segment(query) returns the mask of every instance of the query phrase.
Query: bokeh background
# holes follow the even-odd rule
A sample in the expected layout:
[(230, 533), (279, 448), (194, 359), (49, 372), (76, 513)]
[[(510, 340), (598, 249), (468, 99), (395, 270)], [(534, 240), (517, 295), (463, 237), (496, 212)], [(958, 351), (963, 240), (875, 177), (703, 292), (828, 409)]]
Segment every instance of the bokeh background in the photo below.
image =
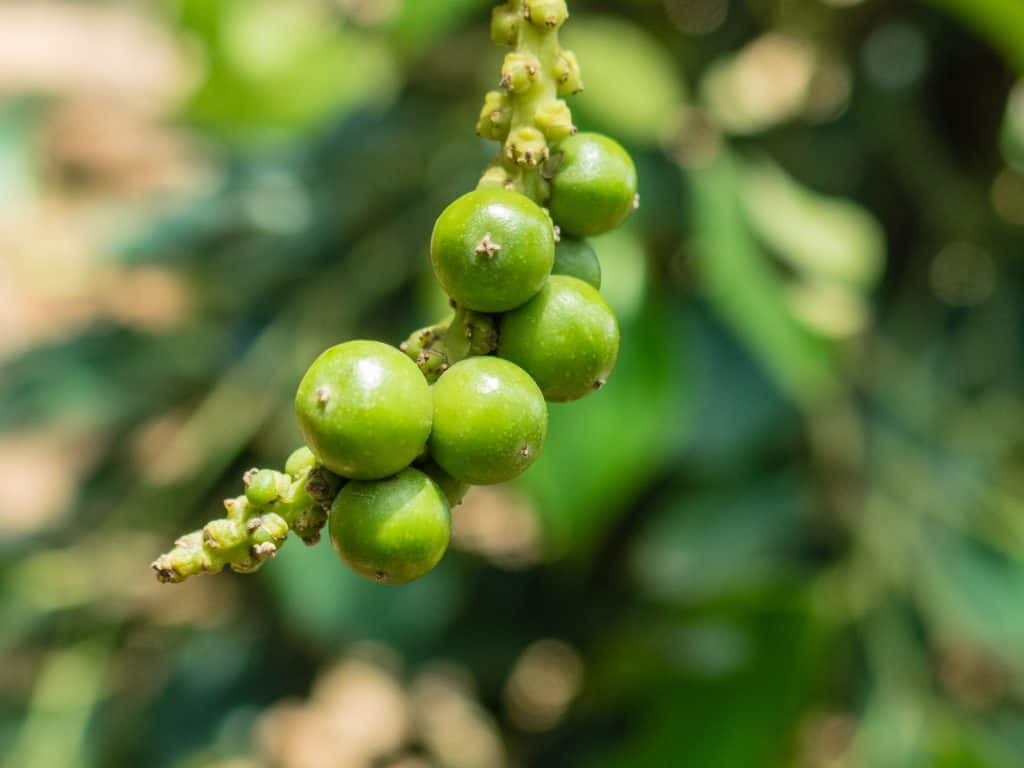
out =
[(0, 764), (10, 768), (499, 768), (525, 766), (744, 768), (1016, 768), (1024, 763), (1024, 273), (1024, 5), (1017, 0), (578, 0), (563, 39), (579, 54), (588, 90), (571, 102), (579, 125), (618, 136), (639, 162), (643, 207), (623, 230), (595, 242), (624, 335), (621, 363), (606, 390), (575, 405), (552, 407), (549, 445), (533, 471), (512, 486), (476, 490), (456, 513), (453, 549), (435, 573), (408, 588), (378, 587), (346, 571), (325, 542), (309, 550), (294, 540), (256, 576), (221, 575), (160, 587), (148, 565), (179, 534), (215, 517), (248, 466), (278, 466), (299, 441), (290, 401), (303, 369), (323, 347), (356, 336), (396, 341), (444, 313), (425, 255), (434, 216), (473, 184), (495, 148), (472, 135), (483, 92), (495, 84), (502, 54), (488, 42), (486, 0), (165, 0), (146, 3), (3, 0), (0, 20)]

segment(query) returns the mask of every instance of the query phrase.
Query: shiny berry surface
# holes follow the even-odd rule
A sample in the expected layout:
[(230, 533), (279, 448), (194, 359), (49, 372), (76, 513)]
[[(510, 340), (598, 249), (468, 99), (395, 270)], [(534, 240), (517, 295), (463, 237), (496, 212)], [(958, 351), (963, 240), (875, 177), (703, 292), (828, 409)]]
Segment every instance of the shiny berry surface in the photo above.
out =
[(353, 481), (344, 487), (333, 502), (329, 518), (329, 532), (332, 545), (343, 561), (355, 571), (369, 579), (386, 584), (404, 584), (421, 577), (434, 568), (444, 555), (451, 537), (451, 523), (449, 505), (442, 490), (422, 472), (409, 468), (392, 477), (375, 481)]
[(375, 341), (352, 341), (327, 349), (311, 366), (300, 383), (295, 401), (297, 417), (305, 442), (320, 462), (335, 474), (351, 479), (378, 479), (394, 474), (409, 465), (423, 450), (431, 429), (432, 407), (430, 388), (419, 368), (396, 348)]
[(464, 483), (486, 485), (508, 481), (522, 473), (538, 458), (546, 436), (547, 410), (543, 395), (529, 375), (516, 365), (496, 357), (476, 357), (458, 363), (445, 373), (434, 386), (434, 428), (430, 441), (431, 456), (448, 474)]
[(637, 172), (632, 159), (623, 147), (608, 137), (593, 133), (578, 133), (561, 142), (559, 148), (563, 155), (561, 163), (553, 179), (549, 207), (556, 224), (567, 234), (579, 238), (603, 234), (620, 226), (637, 205)]
[(443, 289), (460, 305), (471, 310), (488, 313), (508, 311), (524, 303), (541, 289), (554, 263), (554, 230), (550, 218), (542, 208), (522, 194), (502, 189), (478, 189), (459, 198), (443, 212), (436, 222), (431, 241), (430, 254), (435, 273)]
[(522, 367), (537, 383), (548, 401), (565, 402), (576, 400), (598, 390), (604, 385), (614, 366), (618, 355), (620, 336), (616, 318), (604, 298), (591, 286), (576, 278), (565, 276), (552, 276), (543, 290), (526, 305), (504, 316), (501, 324), (498, 354)]

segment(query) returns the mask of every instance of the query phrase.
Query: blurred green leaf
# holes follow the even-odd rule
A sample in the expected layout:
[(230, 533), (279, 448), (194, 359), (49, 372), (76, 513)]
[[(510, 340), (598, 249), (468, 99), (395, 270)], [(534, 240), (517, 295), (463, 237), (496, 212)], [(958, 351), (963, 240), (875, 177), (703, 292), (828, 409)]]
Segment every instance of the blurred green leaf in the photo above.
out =
[(764, 245), (807, 279), (849, 284), (867, 291), (876, 283), (884, 267), (885, 249), (884, 234), (877, 220), (863, 208), (850, 201), (826, 197), (803, 187), (767, 156), (746, 162), (738, 162), (740, 194), (749, 223)]
[(1008, 99), (1001, 132), (1001, 143), (1003, 154), (1008, 164), (1019, 170), (1024, 170), (1024, 80), (1021, 80), (1011, 92)]
[(656, 146), (666, 139), (682, 118), (686, 103), (686, 93), (678, 72), (678, 66), (658, 39), (632, 22), (619, 18), (595, 16), (580, 16), (567, 25), (563, 36), (566, 44), (579, 58), (586, 90), (570, 101), (572, 109), (579, 112), (578, 122), (634, 144)]
[(1019, 73), (1024, 74), (1024, 5), (1017, 0), (928, 0), (932, 5), (945, 10), (971, 27), (1001, 52), (1011, 66), (1015, 67)]
[(936, 524), (926, 529), (921, 543), (919, 593), (926, 609), (938, 628), (965, 634), (974, 640), (992, 648), (1024, 669), (1024, 614), (1019, 609), (1020, 598), (1024, 591), (1024, 563), (1010, 558), (981, 541)]
[(698, 270), (707, 299), (795, 401), (808, 406), (826, 396), (836, 384), (831, 347), (805, 330), (788, 305), (782, 280), (758, 247), (742, 211), (738, 173), (734, 158), (724, 150), (712, 166), (690, 172)]
[(428, 47), (436, 42), (437, 38), (467, 17), (484, 18), (484, 10), (491, 4), (484, 0), (450, 0), (440, 3), (435, 0), (405, 0), (399, 4), (399, 11), (394, 20), (390, 23), (390, 27), (401, 47), (414, 53)]
[[(592, 684), (594, 696), (602, 697), (602, 692), (632, 688), (636, 699), (628, 711), (634, 727), (629, 737), (608, 744), (596, 754), (579, 757), (572, 764), (598, 768), (660, 768), (678, 761), (690, 768), (774, 768), (790, 764), (800, 718), (812, 694), (818, 668), (828, 647), (829, 634), (797, 600), (782, 599), (782, 605), (726, 604), (676, 622), (643, 614), (617, 631), (595, 656)], [(592, 707), (616, 707), (614, 693), (610, 701), (594, 700)]]
[(91, 763), (86, 735), (87, 726), (107, 687), (107, 676), (112, 658), (110, 643), (104, 640), (92, 640), (70, 645), (48, 655), (35, 684), (28, 711), (19, 734), (4, 764), (10, 768), (80, 768)]
[(631, 551), (632, 576), (646, 596), (657, 599), (688, 602), (711, 599), (724, 594), (770, 588), (780, 580), (794, 577), (792, 555), (798, 547), (810, 499), (807, 490), (791, 475), (752, 478), (740, 487), (699, 494), (686, 490), (670, 498), (656, 515), (637, 535)]
[(308, 549), (295, 540), (275, 558), (274, 567), (262, 569), (260, 576), (270, 589), (277, 607), (293, 635), (326, 648), (335, 649), (353, 641), (368, 640), (384, 642), (415, 651), (429, 645), (452, 619), (460, 603), (462, 584), (457, 564), (451, 556), (426, 577), (402, 588), (395, 588), (371, 582), (351, 572), (335, 553), (325, 535), (324, 541)]
[(187, 111), (192, 118), (231, 137), (252, 140), (278, 139), (308, 129), (341, 111), (368, 103), (385, 104), (393, 97), (398, 81), (396, 64), (389, 49), (382, 42), (342, 26), (325, 6), (305, 0), (283, 4), (269, 0), (220, 0), (214, 12), (204, 0), (185, 0), (182, 18), (203, 43), (206, 56), (206, 76)]

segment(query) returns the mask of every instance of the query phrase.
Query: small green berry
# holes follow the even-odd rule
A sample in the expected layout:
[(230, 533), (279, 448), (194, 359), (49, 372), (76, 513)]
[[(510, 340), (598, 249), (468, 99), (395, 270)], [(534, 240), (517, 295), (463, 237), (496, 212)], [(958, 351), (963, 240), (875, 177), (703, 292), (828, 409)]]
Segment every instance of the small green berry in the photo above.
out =
[(567, 402), (579, 399), (602, 388), (615, 365), (619, 348), (619, 330), (613, 312), (600, 294), (591, 286), (573, 277), (552, 276), (543, 290), (526, 305), (505, 315), (502, 319), (498, 355), (522, 367), (536, 382), (547, 400), (554, 402)]
[(445, 291), (460, 305), (468, 309), (485, 313), (496, 313), (509, 310), (524, 303), (541, 289), (554, 263), (554, 233), (550, 217), (541, 207), (524, 195), (507, 190), (486, 188), (472, 191), (453, 202), (439, 217), (433, 232), (430, 249), (435, 274)]
[(637, 173), (633, 162), (626, 150), (613, 140), (603, 135), (591, 133), (578, 133), (561, 142), (559, 149), (562, 154), (561, 163), (552, 181), (549, 207), (554, 220), (567, 234), (582, 237), (595, 236), (612, 230), (619, 226), (637, 206)]
[(508, 481), (525, 471), (538, 458), (545, 440), (547, 425), (547, 411), (543, 396), (536, 383), (522, 369), (508, 361), (492, 357), (476, 357), (462, 361), (443, 374), (434, 387), (434, 427), (430, 440), (431, 457), (451, 476), (464, 483), (486, 485)]
[(450, 540), (451, 526), (449, 505), (442, 490), (423, 472), (409, 468), (390, 478), (376, 481), (354, 481), (345, 486), (334, 501), (329, 518), (329, 531), (332, 545), (341, 558), (356, 572), (379, 583), (403, 584), (421, 577), (434, 568), (444, 555)]
[(432, 403), (429, 385), (417, 365), (394, 347), (371, 341), (351, 341), (328, 349), (312, 365), (303, 378), (296, 396), (296, 413), (306, 443), (324, 466), (335, 474), (352, 479), (378, 479), (394, 474), (409, 465), (423, 450), (431, 428)]

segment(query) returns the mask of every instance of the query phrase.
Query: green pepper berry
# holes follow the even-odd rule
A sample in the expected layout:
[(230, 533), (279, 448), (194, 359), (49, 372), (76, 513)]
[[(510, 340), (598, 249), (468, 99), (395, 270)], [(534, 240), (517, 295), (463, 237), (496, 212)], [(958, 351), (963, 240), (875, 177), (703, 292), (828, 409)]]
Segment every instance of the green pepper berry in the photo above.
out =
[(392, 477), (376, 481), (354, 481), (345, 486), (334, 501), (329, 518), (329, 531), (332, 545), (341, 558), (356, 572), (379, 583), (403, 584), (421, 577), (434, 568), (444, 555), (450, 540), (451, 526), (449, 505), (442, 490), (423, 472), (409, 468)]
[(547, 400), (554, 402), (566, 402), (576, 400), (601, 388), (614, 367), (619, 349), (619, 330), (614, 314), (604, 299), (593, 287), (574, 277), (552, 276), (543, 290), (526, 305), (504, 316), (501, 324), (498, 354), (522, 367), (537, 383)]
[(591, 133), (578, 133), (562, 141), (559, 148), (563, 156), (552, 182), (549, 206), (553, 218), (566, 234), (581, 237), (595, 236), (612, 230), (619, 226), (637, 206), (637, 173), (633, 162), (626, 150), (613, 140), (603, 135)]
[(352, 341), (330, 348), (313, 363), (300, 384), (296, 397), (296, 410), (301, 430), (308, 446), (327, 469), (343, 477), (363, 480), (387, 477), (408, 466), (423, 450), (430, 432), (432, 407), (429, 385), (416, 364), (394, 347), (371, 341)]
[(594, 250), (586, 241), (582, 241), (563, 238), (556, 247), (555, 263), (552, 271), (552, 275), (561, 275), (575, 277), (587, 283), (596, 289), (601, 289), (602, 273), (600, 262)]
[(451, 204), (437, 220), (431, 240), (431, 258), (436, 275), (444, 290), (460, 305), (468, 309), (486, 313), (504, 312), (524, 303), (542, 287), (553, 266), (555, 247), (553, 225), (546, 212), (526, 196), (508, 190), (488, 188), (469, 192)]
[(511, 362), (493, 357), (477, 357), (462, 361), (443, 374), (434, 387), (434, 428), (429, 442), (432, 458), (454, 478), (467, 484), (487, 485), (508, 481), (522, 473), (537, 459), (543, 446), (547, 427), (547, 410), (542, 393), (528, 374)]

